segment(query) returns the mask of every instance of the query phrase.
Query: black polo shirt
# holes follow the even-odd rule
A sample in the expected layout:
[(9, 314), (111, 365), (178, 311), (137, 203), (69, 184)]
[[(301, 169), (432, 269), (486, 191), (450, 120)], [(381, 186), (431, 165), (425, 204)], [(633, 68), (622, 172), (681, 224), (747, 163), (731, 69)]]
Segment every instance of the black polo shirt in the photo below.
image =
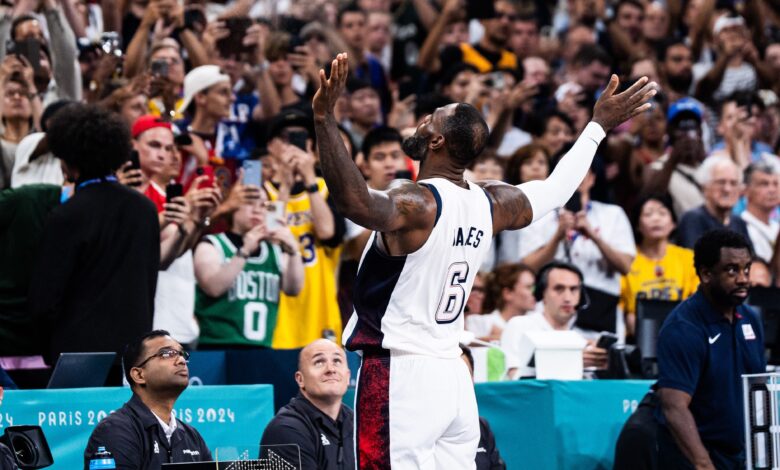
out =
[[(680, 390), (693, 396), (689, 408), (694, 418), (701, 438), (707, 448), (733, 455), (739, 455), (744, 449), (743, 395), (741, 374), (765, 373), (765, 363), (762, 326), (756, 313), (744, 304), (738, 307), (732, 324), (724, 318), (699, 291), (674, 309), (664, 323), (659, 333), (657, 353), (659, 376), (656, 387)], [(656, 417), (661, 424), (667, 424), (660, 406), (656, 411)]]
[(90, 437), (84, 454), (85, 470), (89, 469), (89, 461), (101, 445), (114, 455), (117, 470), (159, 470), (163, 463), (179, 463), (212, 461), (212, 457), (208, 448), (197, 430), (177, 419), (177, 427), (169, 442), (157, 418), (141, 400), (137, 395), (133, 394), (132, 398), (121, 408), (103, 419), (97, 426)]
[(299, 393), (289, 404), (281, 408), (265, 429), (261, 441), (261, 452), (260, 458), (264, 458), (263, 451), (270, 448), (283, 458), (297, 466), (299, 457), (302, 469), (337, 470), (355, 469), (355, 462), (353, 438), (353, 412), (347, 405), (342, 405), (337, 421), (330, 418)]

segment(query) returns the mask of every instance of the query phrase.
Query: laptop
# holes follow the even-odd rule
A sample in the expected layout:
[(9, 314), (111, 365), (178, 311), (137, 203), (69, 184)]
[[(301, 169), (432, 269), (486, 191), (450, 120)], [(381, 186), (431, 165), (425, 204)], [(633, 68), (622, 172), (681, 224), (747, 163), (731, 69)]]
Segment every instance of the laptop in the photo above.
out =
[(116, 357), (116, 352), (88, 352), (86, 353), (61, 353), (49, 380), (47, 388), (52, 389), (98, 387), (103, 387)]

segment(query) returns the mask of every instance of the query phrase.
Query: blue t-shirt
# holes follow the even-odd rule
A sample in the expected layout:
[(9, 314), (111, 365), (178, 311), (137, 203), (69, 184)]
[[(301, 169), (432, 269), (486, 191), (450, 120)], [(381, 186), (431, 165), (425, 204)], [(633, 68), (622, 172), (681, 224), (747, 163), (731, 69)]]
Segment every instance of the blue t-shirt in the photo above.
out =
[[(738, 306), (733, 325), (716, 310), (700, 290), (673, 310), (665, 321), (659, 333), (657, 355), (659, 375), (656, 388), (669, 388), (682, 391), (692, 396), (689, 408), (694, 418), (701, 438), (705, 445), (732, 454), (741, 453), (744, 447), (743, 394), (741, 374), (764, 373), (766, 365), (764, 354), (763, 331), (757, 314), (745, 305)], [(662, 410), (659, 406), (656, 410), (656, 417), (660, 423), (666, 425)]]
[(703, 205), (688, 211), (683, 214), (679, 222), (676, 235), (678, 244), (684, 247), (692, 249), (699, 238), (705, 233), (712, 230), (726, 228), (734, 231), (744, 236), (746, 240), (750, 243), (750, 238), (747, 229), (747, 225), (741, 217), (730, 216), (729, 224), (725, 226), (719, 220), (709, 213)]

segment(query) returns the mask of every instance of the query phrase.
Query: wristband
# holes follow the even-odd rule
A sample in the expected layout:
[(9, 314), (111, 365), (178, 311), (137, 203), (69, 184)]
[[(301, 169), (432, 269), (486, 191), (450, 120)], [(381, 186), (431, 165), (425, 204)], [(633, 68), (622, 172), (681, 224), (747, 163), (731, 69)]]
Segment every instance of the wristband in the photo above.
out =
[(311, 194), (319, 192), (319, 187), (317, 183), (314, 183), (305, 187), (306, 191)]

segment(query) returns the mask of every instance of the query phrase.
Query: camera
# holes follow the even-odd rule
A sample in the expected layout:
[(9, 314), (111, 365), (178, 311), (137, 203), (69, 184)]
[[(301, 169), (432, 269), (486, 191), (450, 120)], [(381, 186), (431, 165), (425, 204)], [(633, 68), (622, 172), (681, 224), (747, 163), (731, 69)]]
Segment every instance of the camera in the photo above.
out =
[[(5, 446), (10, 452), (15, 465), (22, 470), (34, 470), (51, 466), (54, 462), (51, 452), (42, 429), (40, 426), (11, 426), (6, 429), (4, 434), (0, 439), (0, 445)], [(4, 449), (0, 448), (0, 463), (2, 463)]]

